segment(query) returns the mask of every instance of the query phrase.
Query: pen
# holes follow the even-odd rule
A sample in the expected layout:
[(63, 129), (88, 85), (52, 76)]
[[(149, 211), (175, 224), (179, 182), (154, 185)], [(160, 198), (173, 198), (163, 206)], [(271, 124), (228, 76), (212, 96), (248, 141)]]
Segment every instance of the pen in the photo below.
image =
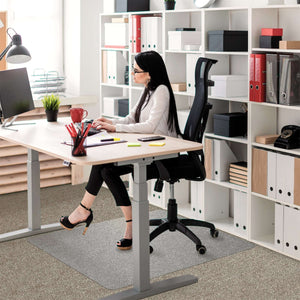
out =
[(105, 139), (101, 139), (101, 143), (102, 142), (114, 141), (114, 138), (109, 138)]

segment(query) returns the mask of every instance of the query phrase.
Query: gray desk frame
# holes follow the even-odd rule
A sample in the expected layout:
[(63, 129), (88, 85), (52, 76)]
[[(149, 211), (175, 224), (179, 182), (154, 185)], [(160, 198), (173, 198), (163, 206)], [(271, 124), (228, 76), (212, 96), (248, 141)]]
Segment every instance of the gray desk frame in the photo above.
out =
[[(134, 263), (133, 288), (124, 291), (104, 298), (102, 299), (140, 299), (164, 292), (173, 289), (192, 284), (198, 281), (197, 277), (190, 275), (186, 275), (157, 282), (150, 284), (150, 264), (149, 241), (149, 214), (147, 194), (146, 167), (155, 160), (159, 160), (174, 157), (184, 149), (177, 150), (171, 149), (168, 154), (160, 154), (156, 155), (143, 158), (136, 158), (114, 162), (119, 165), (128, 164), (132, 164), (134, 168), (133, 201), (132, 200), (133, 218), (133, 247)], [(29, 144), (22, 142), (20, 144), (28, 148), (28, 159), (27, 163), (28, 181), (28, 228), (7, 233), (0, 234), (0, 242), (1, 242), (56, 230), (61, 228), (59, 223), (50, 224), (41, 226), (40, 207), (40, 168), (38, 151), (43, 152), (43, 149), (36, 150)], [(195, 143), (190, 142), (190, 148), (187, 144), (185, 150), (197, 150), (195, 147), (199, 149), (199, 145), (195, 145)], [(18, 143), (17, 138), (13, 139), (0, 134), (0, 137)], [(44, 150), (47, 154), (58, 155), (53, 150), (49, 152)], [(90, 164), (91, 162), (82, 164)]]

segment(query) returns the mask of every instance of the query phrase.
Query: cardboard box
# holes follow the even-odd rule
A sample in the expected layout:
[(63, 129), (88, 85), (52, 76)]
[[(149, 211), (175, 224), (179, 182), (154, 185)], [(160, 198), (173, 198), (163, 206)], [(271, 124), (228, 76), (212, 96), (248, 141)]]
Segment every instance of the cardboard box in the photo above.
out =
[(275, 140), (277, 139), (279, 135), (278, 134), (276, 135), (270, 135), (256, 136), (255, 141), (256, 143), (267, 144), (274, 144)]
[(111, 19), (111, 22), (114, 23), (128, 23), (129, 21), (128, 17), (115, 17)]
[(172, 83), (171, 86), (174, 92), (185, 91), (186, 91), (186, 83), (184, 82), (180, 83)]
[(201, 32), (199, 31), (168, 31), (168, 49), (171, 50), (184, 50), (184, 46), (187, 45), (199, 45), (198, 49), (199, 49), (201, 42)]
[(280, 41), (279, 44), (279, 49), (300, 49), (300, 41)]
[(217, 30), (215, 31), (209, 31), (208, 34), (208, 50), (211, 51), (248, 51), (248, 31), (243, 31), (221, 30)]
[(248, 76), (246, 75), (212, 75), (210, 80), (214, 81), (214, 86), (211, 87), (211, 96), (224, 97), (238, 97), (247, 96), (248, 94)]

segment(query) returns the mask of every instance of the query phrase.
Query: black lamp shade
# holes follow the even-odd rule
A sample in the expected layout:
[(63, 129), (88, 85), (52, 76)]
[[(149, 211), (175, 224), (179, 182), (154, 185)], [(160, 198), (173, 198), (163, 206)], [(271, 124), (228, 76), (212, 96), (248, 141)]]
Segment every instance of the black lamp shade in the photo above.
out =
[(12, 46), (11, 48), (8, 52), (6, 56), (6, 58), (7, 62), (12, 63), (16, 63), (14, 64), (20, 63), (24, 63), (30, 60), (31, 58), (31, 56), (28, 50), (23, 46), (22, 45), (22, 40), (20, 35), (16, 34), (12, 37)]
[(13, 46), (9, 51), (6, 56), (6, 58), (7, 62), (12, 63), (18, 64), (19, 63), (24, 63), (30, 60), (31, 58), (31, 56), (29, 52), (24, 46), (20, 45), (18, 46)]

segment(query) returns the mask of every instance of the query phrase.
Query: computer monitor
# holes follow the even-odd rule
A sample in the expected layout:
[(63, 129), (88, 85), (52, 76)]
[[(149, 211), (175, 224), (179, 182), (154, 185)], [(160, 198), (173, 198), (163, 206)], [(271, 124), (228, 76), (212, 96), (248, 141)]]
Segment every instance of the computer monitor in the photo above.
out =
[(19, 114), (35, 109), (31, 91), (29, 80), (26, 68), (18, 68), (20, 69), (15, 69), (0, 71), (0, 103), (4, 120), (5, 120), (2, 126), (6, 126), (8, 118), (14, 117), (8, 126), (12, 125), (12, 123), (16, 118)]

